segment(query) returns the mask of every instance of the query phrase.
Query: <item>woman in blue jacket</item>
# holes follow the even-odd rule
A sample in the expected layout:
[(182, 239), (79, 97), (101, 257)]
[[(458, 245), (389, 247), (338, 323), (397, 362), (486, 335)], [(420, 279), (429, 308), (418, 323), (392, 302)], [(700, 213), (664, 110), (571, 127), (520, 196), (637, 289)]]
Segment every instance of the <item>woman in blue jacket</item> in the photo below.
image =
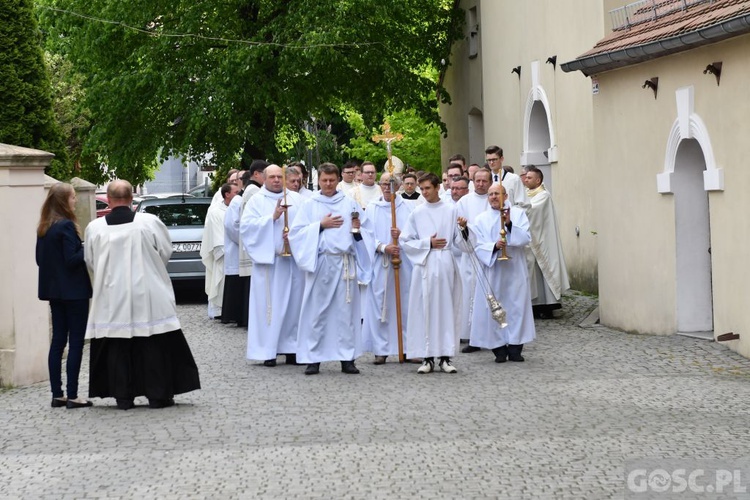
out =
[[(59, 183), (52, 186), (42, 207), (40, 220), (37, 230), (36, 261), (39, 268), (39, 299), (49, 301), (50, 305), (53, 331), (48, 360), (49, 374), (52, 393), (51, 407), (81, 408), (91, 406), (91, 402), (78, 396), (78, 381), (92, 288), (84, 260), (84, 251), (75, 214), (76, 194), (71, 184)], [(62, 389), (61, 367), (63, 353), (68, 343), (67, 374), (67, 398)]]

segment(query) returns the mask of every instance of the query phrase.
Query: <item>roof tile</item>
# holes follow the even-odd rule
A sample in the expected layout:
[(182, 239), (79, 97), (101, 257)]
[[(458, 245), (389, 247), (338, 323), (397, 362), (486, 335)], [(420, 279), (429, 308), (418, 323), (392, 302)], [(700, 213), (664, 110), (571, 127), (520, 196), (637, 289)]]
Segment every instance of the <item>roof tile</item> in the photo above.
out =
[[(685, 10), (680, 9), (656, 19), (617, 29), (601, 40), (590, 50), (578, 57), (578, 59), (637, 46), (670, 38), (714, 25), (735, 17), (750, 13), (750, 0), (714, 0), (689, 6)], [(660, 2), (653, 2), (658, 11), (683, 6), (682, 0), (665, 0)], [(646, 7), (635, 12), (633, 19), (637, 19), (652, 16), (651, 10), (652, 5), (647, 3)]]

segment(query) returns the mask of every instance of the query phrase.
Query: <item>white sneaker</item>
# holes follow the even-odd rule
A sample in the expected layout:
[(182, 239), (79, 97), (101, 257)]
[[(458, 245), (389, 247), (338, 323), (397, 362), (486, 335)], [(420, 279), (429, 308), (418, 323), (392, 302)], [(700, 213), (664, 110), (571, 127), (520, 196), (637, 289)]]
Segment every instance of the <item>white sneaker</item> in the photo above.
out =
[(453, 366), (449, 358), (445, 358), (441, 360), (439, 364), (439, 368), (445, 373), (457, 373), (457, 369)]
[(431, 373), (434, 369), (434, 361), (425, 359), (422, 364), (418, 369), (416, 373), (421, 374)]

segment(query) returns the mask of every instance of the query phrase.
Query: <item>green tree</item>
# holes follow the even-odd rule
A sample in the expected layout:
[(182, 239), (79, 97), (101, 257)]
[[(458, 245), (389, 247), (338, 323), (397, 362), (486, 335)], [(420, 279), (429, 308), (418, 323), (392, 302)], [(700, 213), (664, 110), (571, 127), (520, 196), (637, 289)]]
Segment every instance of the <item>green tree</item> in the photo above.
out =
[(313, 116), (324, 124), (336, 121), (343, 107), (356, 109), (366, 123), (381, 123), (384, 115), (397, 109), (414, 108), (423, 121), (440, 124), (435, 98), (437, 85), (427, 72), (447, 56), (450, 45), (460, 34), (461, 15), (453, 0), (402, 0), (393, 3), (380, 0), (230, 0), (210, 3), (181, 0), (40, 0), (40, 11), (52, 50), (65, 51), (85, 78), (86, 104), (92, 115), (93, 124), (84, 144), (84, 152), (102, 151), (101, 160), (123, 177), (135, 182), (147, 175), (157, 151), (194, 158), (209, 153), (221, 172), (237, 164), (237, 159), (269, 158), (278, 161), (289, 155), (289, 133)]
[[(426, 123), (417, 114), (415, 110), (407, 110), (394, 113), (386, 117), (391, 126), (392, 131), (403, 134), (404, 139), (392, 143), (392, 153), (404, 162), (418, 170), (429, 171), (440, 175), (441, 171), (440, 135), (441, 131), (439, 125), (432, 123)], [(347, 114), (348, 121), (356, 135), (343, 150), (351, 157), (371, 161), (381, 170), (387, 158), (387, 154), (384, 144), (371, 141), (373, 136), (381, 133), (379, 127), (367, 127), (362, 117), (357, 113), (352, 111)]]
[(70, 177), (71, 170), (66, 163), (67, 158), (60, 131), (54, 118), (50, 89), (50, 83), (44, 61), (40, 35), (31, 0), (0, 0), (0, 94), (2, 101), (0, 108), (0, 142), (48, 151), (56, 155), (47, 170), (48, 174), (65, 180)]

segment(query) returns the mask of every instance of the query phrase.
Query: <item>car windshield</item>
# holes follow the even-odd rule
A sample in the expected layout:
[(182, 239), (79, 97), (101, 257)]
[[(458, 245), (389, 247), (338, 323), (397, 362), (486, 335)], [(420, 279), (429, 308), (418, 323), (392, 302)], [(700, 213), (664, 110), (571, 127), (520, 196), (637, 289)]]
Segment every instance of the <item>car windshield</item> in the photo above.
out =
[(203, 226), (210, 204), (182, 204), (153, 205), (144, 207), (143, 211), (155, 215), (167, 226)]

